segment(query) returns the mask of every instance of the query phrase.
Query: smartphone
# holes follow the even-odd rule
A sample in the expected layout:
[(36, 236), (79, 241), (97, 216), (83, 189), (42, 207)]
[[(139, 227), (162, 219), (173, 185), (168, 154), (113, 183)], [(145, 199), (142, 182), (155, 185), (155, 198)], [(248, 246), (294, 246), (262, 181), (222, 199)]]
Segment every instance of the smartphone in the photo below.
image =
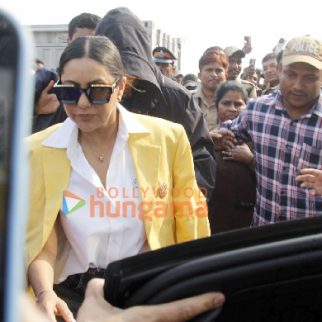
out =
[(251, 46), (251, 36), (244, 36), (244, 40), (247, 45)]
[(282, 38), (280, 38), (275, 48), (275, 53), (276, 55), (283, 50), (284, 47), (286, 43), (286, 39)]
[(8, 13), (0, 9), (0, 322), (20, 321), (17, 305), (23, 288), (23, 250), (27, 203), (27, 155), (25, 151), (24, 139), (31, 127), (32, 104), (32, 80), (31, 69), (27, 68), (32, 65), (32, 56), (30, 47), (31, 41), (27, 36), (27, 32), (18, 24), (16, 19)]
[(249, 60), (249, 66), (255, 66), (256, 62), (256, 59), (252, 58)]

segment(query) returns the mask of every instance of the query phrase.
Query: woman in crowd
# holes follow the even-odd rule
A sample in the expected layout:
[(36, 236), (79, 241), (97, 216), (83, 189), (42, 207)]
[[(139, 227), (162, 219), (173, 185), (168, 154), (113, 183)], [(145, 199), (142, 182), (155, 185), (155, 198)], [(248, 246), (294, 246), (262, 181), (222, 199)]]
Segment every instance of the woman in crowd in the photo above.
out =
[(148, 250), (152, 250), (173, 244), (206, 236), (210, 234), (205, 199), (197, 187), (190, 145), (182, 126), (165, 120), (131, 113), (119, 104), (126, 86), (123, 64), (118, 50), (110, 40), (102, 36), (79, 38), (67, 46), (61, 57), (59, 67), (59, 81), (53, 89), (64, 106), (68, 116), (65, 122), (30, 136), (31, 184), (29, 219), (26, 247), (26, 265), (29, 282), (36, 296), (38, 303), (52, 321), (56, 321), (56, 316), (61, 315), (65, 321), (71, 321), (83, 299), (86, 285), (91, 278), (104, 276), (104, 270), (110, 262)]
[[(251, 146), (244, 144), (240, 144), (230, 151), (226, 151), (215, 143), (216, 147), (216, 156), (217, 166), (215, 190), (212, 196), (211, 206), (214, 210), (210, 218), (209, 217), (212, 234), (235, 229), (250, 226), (256, 197), (256, 182), (254, 161), (254, 157)], [(215, 98), (215, 104), (218, 109), (218, 120), (223, 127), (225, 123), (235, 119), (246, 106), (247, 100), (246, 94), (240, 84), (235, 81), (228, 81), (220, 85), (217, 90)]]

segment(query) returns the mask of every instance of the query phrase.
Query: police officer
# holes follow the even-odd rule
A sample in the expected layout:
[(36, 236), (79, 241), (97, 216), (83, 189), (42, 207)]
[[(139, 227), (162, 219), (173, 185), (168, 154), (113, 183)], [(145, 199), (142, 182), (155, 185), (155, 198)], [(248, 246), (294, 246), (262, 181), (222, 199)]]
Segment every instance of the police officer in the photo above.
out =
[(159, 68), (162, 74), (166, 75), (166, 76), (175, 80), (176, 80), (174, 76), (176, 67), (175, 66), (175, 62), (176, 58), (172, 52), (165, 47), (159, 47), (161, 46), (154, 48), (152, 53), (154, 61)]

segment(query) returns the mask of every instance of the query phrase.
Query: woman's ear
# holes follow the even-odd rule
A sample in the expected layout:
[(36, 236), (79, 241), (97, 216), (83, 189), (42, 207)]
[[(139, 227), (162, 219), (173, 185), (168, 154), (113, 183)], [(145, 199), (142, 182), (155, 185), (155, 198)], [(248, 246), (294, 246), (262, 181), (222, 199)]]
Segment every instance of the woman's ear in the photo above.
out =
[(126, 87), (127, 80), (126, 76), (122, 76), (121, 80), (119, 82), (117, 96), (117, 100), (120, 101), (122, 100), (122, 98), (124, 91)]

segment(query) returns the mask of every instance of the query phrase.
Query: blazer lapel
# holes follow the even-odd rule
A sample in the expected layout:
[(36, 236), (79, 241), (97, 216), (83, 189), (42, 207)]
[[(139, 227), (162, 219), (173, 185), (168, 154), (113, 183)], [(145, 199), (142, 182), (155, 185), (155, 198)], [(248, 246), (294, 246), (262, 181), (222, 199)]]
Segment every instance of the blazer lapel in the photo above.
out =
[[(129, 145), (135, 169), (139, 189), (142, 202), (146, 202), (147, 203), (151, 202), (153, 207), (155, 203), (155, 191), (157, 187), (158, 181), (158, 177), (160, 157), (161, 150), (160, 146), (155, 145), (150, 143), (148, 134), (140, 135), (135, 135), (131, 134), (129, 138)], [(144, 218), (146, 233), (148, 237), (151, 230), (152, 220), (153, 222), (153, 216), (147, 216), (144, 213)]]
[(66, 149), (53, 149), (47, 148), (43, 153), (44, 176), (46, 191), (44, 192), (46, 195), (45, 218), (45, 223), (47, 227), (44, 227), (45, 230), (46, 228), (51, 229), (53, 226), (53, 218), (55, 218), (52, 213), (52, 212), (60, 209), (62, 200), (62, 192), (67, 188), (70, 176), (70, 163), (66, 155)]

